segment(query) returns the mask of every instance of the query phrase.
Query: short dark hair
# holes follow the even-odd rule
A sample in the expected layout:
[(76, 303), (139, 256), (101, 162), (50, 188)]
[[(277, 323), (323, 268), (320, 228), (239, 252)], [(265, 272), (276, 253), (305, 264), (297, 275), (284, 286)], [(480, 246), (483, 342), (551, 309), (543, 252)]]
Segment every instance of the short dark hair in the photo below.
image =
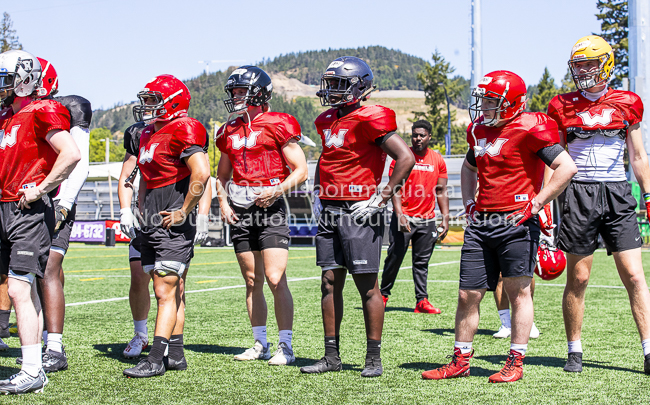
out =
[(419, 120), (415, 122), (414, 122), (412, 126), (412, 131), (418, 128), (420, 128), (425, 129), (428, 133), (430, 136), (432, 132), (432, 127), (431, 123), (426, 120)]

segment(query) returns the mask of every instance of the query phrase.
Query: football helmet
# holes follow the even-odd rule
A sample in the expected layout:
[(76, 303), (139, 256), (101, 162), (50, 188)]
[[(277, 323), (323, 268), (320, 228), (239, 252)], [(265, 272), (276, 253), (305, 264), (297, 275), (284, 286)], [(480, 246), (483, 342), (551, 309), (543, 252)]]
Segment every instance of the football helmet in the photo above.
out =
[(20, 50), (11, 50), (0, 54), (0, 98), (6, 105), (10, 98), (12, 102), (14, 96), (25, 97), (32, 95), (39, 85), (42, 71), (40, 63), (35, 56), (27, 52)]
[[(578, 89), (583, 90), (608, 83), (612, 76), (615, 64), (614, 54), (612, 48), (601, 36), (591, 35), (579, 39), (572, 49), (568, 64), (575, 84)], [(593, 69), (587, 72), (580, 73), (577, 63), (592, 60), (598, 61), (599, 65), (597, 70)]]
[(537, 254), (537, 264), (534, 272), (543, 280), (553, 280), (560, 276), (566, 268), (566, 258), (563, 252), (555, 247), (550, 239), (542, 237)]
[[(228, 78), (224, 90), (228, 94), (229, 98), (223, 100), (228, 113), (243, 112), (250, 106), (261, 106), (271, 100), (273, 87), (270, 77), (265, 71), (257, 67), (245, 65), (235, 69)], [(235, 97), (232, 91), (236, 88), (244, 88), (248, 90), (244, 97)]]
[(344, 56), (333, 60), (321, 77), (321, 87), (317, 94), (320, 99), (322, 106), (340, 107), (346, 105), (366, 100), (371, 92), (377, 88), (372, 85), (374, 77), (373, 73), (369, 66), (362, 60), (356, 57)]
[[(136, 122), (146, 121), (151, 122), (157, 120), (167, 121), (176, 118), (186, 116), (190, 105), (191, 97), (189, 90), (183, 82), (171, 75), (161, 75), (154, 78), (146, 85), (144, 89), (137, 94), (140, 104), (133, 107), (133, 115)], [(155, 102), (146, 104), (151, 98)]]
[(42, 58), (37, 57), (41, 65), (42, 69), (42, 74), (40, 87), (38, 89), (38, 96), (42, 98), (56, 95), (58, 92), (58, 78), (57, 73), (55, 69), (50, 62)]
[[(504, 121), (511, 120), (525, 110), (527, 90), (523, 79), (510, 71), (501, 70), (489, 73), (480, 80), (476, 88), (472, 90), (472, 99), (469, 108), (470, 118), (475, 125), (497, 126)], [(495, 106), (487, 108), (482, 105), (487, 100), (496, 101)], [(486, 119), (484, 111), (492, 111), (494, 116), (490, 119)]]

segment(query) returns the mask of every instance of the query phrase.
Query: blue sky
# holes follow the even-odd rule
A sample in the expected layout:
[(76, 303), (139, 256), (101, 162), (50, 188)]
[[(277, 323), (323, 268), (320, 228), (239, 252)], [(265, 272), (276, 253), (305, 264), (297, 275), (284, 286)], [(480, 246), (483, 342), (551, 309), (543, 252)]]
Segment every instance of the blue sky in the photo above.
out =
[[(456, 73), (469, 78), (470, 66), (470, 0), (330, 1), (275, 1), (131, 0), (33, 0), (29, 2), (4, 1), (0, 9), (10, 14), (24, 49), (51, 61), (59, 74), (61, 94), (77, 94), (88, 98), (95, 108), (108, 108), (119, 102), (129, 102), (151, 77), (167, 72), (184, 80), (199, 75), (206, 67), (200, 60), (215, 61), (208, 66), (209, 71), (221, 70), (230, 65), (241, 65), (285, 53), (318, 49), (381, 45), (428, 59), (436, 48), (457, 69)], [(565, 75), (570, 48), (580, 37), (600, 31), (595, 0), (482, 0), (483, 73), (500, 69), (511, 70), (523, 77), (527, 84), (537, 83), (547, 65), (557, 83)]]

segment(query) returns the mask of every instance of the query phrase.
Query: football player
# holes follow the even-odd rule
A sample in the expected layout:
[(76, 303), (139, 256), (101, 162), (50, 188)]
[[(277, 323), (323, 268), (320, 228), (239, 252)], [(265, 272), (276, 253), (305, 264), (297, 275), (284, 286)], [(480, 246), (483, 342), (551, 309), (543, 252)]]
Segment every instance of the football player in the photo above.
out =
[(2, 193), (0, 200), (0, 242), (2, 253), (0, 272), (8, 276), (8, 293), (15, 307), (23, 360), (21, 371), (0, 382), (0, 393), (23, 393), (33, 391), (42, 391), (48, 380), (43, 370), (40, 343), (43, 325), (43, 319), (35, 279), (43, 277), (48, 259), (55, 223), (55, 217), (51, 199), (47, 194), (56, 188), (67, 178), (81, 158), (81, 154), (70, 133), (70, 114), (64, 106), (54, 100), (39, 100), (38, 93), (42, 72), (41, 64), (34, 55), (21, 50), (12, 50), (0, 54), (0, 98), (5, 108), (0, 113), (0, 189)]
[[(146, 121), (149, 125), (141, 132), (138, 165), (141, 174), (139, 190), (139, 208), (142, 219), (140, 252), (143, 271), (151, 275), (158, 307), (153, 344), (148, 357), (140, 361), (135, 367), (124, 370), (124, 375), (131, 377), (150, 377), (164, 374), (166, 370), (184, 370), (188, 367), (183, 353), (184, 299), (182, 288), (193, 249), (196, 232), (196, 220), (194, 210), (202, 196), (210, 178), (209, 164), (203, 151), (206, 138), (206, 130), (200, 122), (187, 116), (191, 98), (189, 91), (181, 81), (170, 75), (161, 75), (152, 79), (138, 95), (141, 105), (134, 106), (133, 111), (136, 122)], [(169, 353), (164, 363), (166, 348)]]
[[(431, 137), (432, 126), (427, 120), (419, 120), (412, 125), (412, 149), (416, 162), (411, 174), (401, 190), (393, 195), (392, 200), (394, 209), (390, 224), (390, 243), (384, 265), (380, 289), (385, 307), (388, 300), (404, 257), (412, 243), (412, 271), (415, 289), (415, 313), (439, 314), (441, 311), (429, 302), (427, 290), (428, 264), (437, 241), (441, 241), (445, 238), (449, 228), (449, 202), (446, 189), (447, 183), (447, 167), (441, 155), (428, 147)], [(438, 235), (435, 210), (436, 196), (442, 216), (440, 225), (443, 231)], [(392, 161), (390, 171), (395, 167)]]
[[(384, 227), (383, 210), (387, 202), (404, 183), (415, 163), (414, 155), (400, 136), (393, 136), (397, 129), (394, 111), (379, 105), (361, 106), (373, 89), (373, 73), (368, 65), (360, 58), (344, 56), (333, 61), (321, 77), (321, 89), (318, 93), (322, 105), (332, 107), (316, 118), (315, 125), (322, 139), (323, 151), (319, 160), (315, 181), (315, 193), (320, 197), (322, 205), (316, 242), (317, 265), (322, 268), (321, 301), (325, 339), (325, 356), (314, 364), (300, 369), (304, 373), (319, 373), (341, 370), (342, 365), (339, 353), (339, 334), (343, 313), (343, 290), (347, 271), (351, 274), (362, 300), (367, 342), (367, 352), (362, 377), (377, 377), (383, 374), (380, 352), (384, 315), (384, 306), (378, 284), (378, 276)], [(387, 185), (379, 190), (387, 154), (396, 161)]]
[(572, 49), (569, 65), (577, 91), (557, 96), (548, 105), (548, 113), (559, 125), (561, 143), (565, 145), (579, 170), (568, 188), (558, 235), (558, 246), (567, 255), (567, 281), (563, 298), (563, 313), (568, 344), (568, 359), (564, 369), (568, 372), (582, 372), (582, 356), (581, 333), (585, 302), (585, 293), (591, 270), (594, 252), (598, 246), (598, 236), (602, 237), (608, 253), (613, 256), (620, 277), (628, 293), (632, 311), (642, 342), (645, 373), (650, 374), (650, 296), (644, 274), (641, 255), (642, 242), (637, 222), (636, 211), (637, 202), (631, 192), (624, 168), (623, 155), (627, 145), (630, 164), (642, 190), (646, 208), (650, 208), (650, 170), (642, 136), (641, 123), (643, 116), (643, 105), (640, 97), (631, 92), (611, 89), (608, 84), (613, 74), (615, 63), (612, 47), (602, 37), (592, 35), (579, 39)]
[[(466, 131), (469, 148), (461, 172), (461, 189), (468, 219), (461, 256), (458, 306), (456, 316), (454, 352), (451, 363), (434, 370), (423, 372), (423, 378), (435, 380), (468, 376), (470, 372), (470, 359), (473, 355), (472, 342), (479, 323), (479, 305), (487, 290), (495, 290), (500, 274), (503, 278), (503, 286), (513, 307), (511, 348), (503, 370), (488, 377), (491, 383), (518, 381), (523, 375), (523, 363), (533, 320), (533, 303), (531, 295), (531, 286), (540, 236), (540, 227), (547, 232), (552, 226), (550, 222), (539, 221), (537, 213), (564, 189), (577, 170), (571, 158), (560, 145), (555, 122), (543, 113), (525, 113), (526, 87), (520, 76), (508, 71), (495, 71), (484, 76), (472, 92), (473, 99), (469, 109), (472, 122)], [(542, 188), (545, 164), (556, 170), (548, 183)], [(478, 182), (478, 195), (475, 200)]]
[(38, 91), (39, 96), (56, 100), (64, 106), (70, 114), (70, 133), (78, 147), (81, 154), (81, 159), (65, 181), (60, 185), (58, 194), (54, 197), (55, 213), (55, 231), (44, 276), (38, 283), (44, 317), (44, 323), (43, 340), (47, 348), (44, 352), (43, 367), (46, 372), (54, 372), (67, 369), (68, 365), (66, 355), (62, 343), (62, 334), (64, 325), (65, 307), (65, 301), (63, 289), (64, 279), (62, 264), (69, 245), (69, 240), (75, 219), (76, 209), (76, 199), (87, 178), (89, 167), (89, 128), (92, 116), (92, 108), (90, 103), (87, 99), (75, 95), (54, 97), (58, 92), (58, 76), (53, 66), (46, 60), (38, 58), (43, 70), (41, 86)]
[[(120, 228), (122, 233), (131, 239), (129, 247), (129, 258), (131, 277), (129, 293), (129, 303), (132, 315), (134, 327), (134, 336), (123, 351), (123, 357), (128, 358), (140, 357), (142, 350), (149, 346), (147, 320), (151, 303), (149, 291), (149, 283), (152, 277), (143, 271), (141, 263), (140, 244), (140, 225), (131, 208), (134, 190), (134, 183), (138, 172), (137, 159), (139, 153), (140, 137), (143, 129), (148, 125), (144, 122), (138, 122), (128, 127), (124, 134), (124, 146), (126, 151), (118, 184), (118, 196), (120, 204)], [(207, 188), (198, 204), (197, 225), (195, 244), (201, 244), (207, 236), (209, 220), (208, 216), (212, 197), (211, 189)], [(203, 150), (207, 160), (209, 161), (207, 153), (209, 142), (206, 131), (206, 138)], [(184, 297), (184, 283), (180, 282), (181, 291), (180, 295)], [(178, 316), (184, 316), (184, 312), (180, 312)]]
[[(222, 218), (229, 223), (235, 252), (246, 284), (246, 304), (255, 342), (253, 347), (235, 356), (235, 360), (268, 360), (269, 365), (286, 365), (295, 361), (292, 343), (293, 315), (293, 300), (287, 284), (286, 271), (288, 256), (289, 231), (285, 203), (283, 195), (305, 181), (308, 175), (307, 163), (302, 149), (297, 143), (301, 136), (301, 127), (294, 117), (284, 113), (270, 112), (269, 100), (272, 96), (272, 83), (270, 77), (260, 68), (253, 66), (242, 66), (232, 72), (224, 88), (229, 97), (224, 101), (227, 111), (236, 117), (227, 121), (217, 132), (216, 145), (222, 153), (218, 166), (219, 199)], [(278, 349), (272, 355), (266, 332), (267, 307), (263, 291), (265, 277), (274, 298), (275, 314), (279, 332)]]

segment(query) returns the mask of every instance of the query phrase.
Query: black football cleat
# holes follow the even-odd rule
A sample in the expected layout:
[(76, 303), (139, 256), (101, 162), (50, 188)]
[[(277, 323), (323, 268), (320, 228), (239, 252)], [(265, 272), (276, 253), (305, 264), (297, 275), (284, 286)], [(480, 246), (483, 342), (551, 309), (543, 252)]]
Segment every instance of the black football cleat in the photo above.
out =
[(166, 370), (178, 370), (176, 371), (186, 370), (188, 366), (186, 360), (187, 359), (183, 356), (180, 360), (174, 360), (168, 357), (166, 357), (163, 359)]
[(303, 373), (310, 374), (315, 374), (333, 371), (342, 371), (342, 363), (340, 357), (336, 356), (332, 357), (325, 356), (312, 365), (303, 367), (299, 370)]
[(145, 358), (138, 363), (135, 367), (128, 369), (124, 370), (123, 373), (125, 376), (135, 378), (145, 378), (162, 375), (165, 373), (166, 369), (163, 363), (158, 364), (150, 362), (148, 358)]
[(368, 357), (365, 361), (365, 365), (364, 369), (361, 373), (361, 377), (378, 377), (383, 374), (383, 370), (382, 363), (380, 358)]
[(583, 372), (582, 361), (582, 357), (583, 353), (579, 352), (573, 352), (568, 354), (568, 359), (564, 367), (564, 371), (569, 372)]
[(650, 374), (650, 354), (649, 354), (645, 356), (644, 365), (644, 370), (645, 374)]
[(67, 370), (68, 366), (67, 357), (64, 351), (60, 353), (51, 350), (47, 350), (43, 357), (43, 368), (46, 373), (50, 373), (60, 371)]

